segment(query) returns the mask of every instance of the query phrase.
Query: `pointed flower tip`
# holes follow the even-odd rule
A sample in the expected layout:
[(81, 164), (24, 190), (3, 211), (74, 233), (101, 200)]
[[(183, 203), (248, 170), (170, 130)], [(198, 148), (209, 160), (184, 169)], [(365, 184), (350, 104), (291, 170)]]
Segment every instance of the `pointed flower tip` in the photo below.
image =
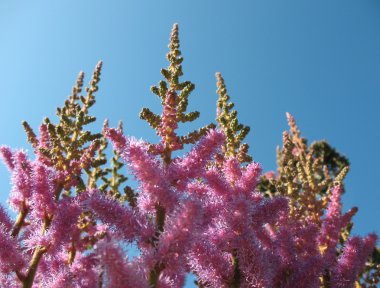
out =
[(0, 145), (0, 156), (3, 160), (8, 169), (12, 171), (14, 168), (13, 154), (10, 148), (7, 146), (2, 145), (1, 147)]
[(105, 131), (109, 129), (109, 120), (107, 119), (105, 119), (103, 125), (103, 134), (104, 132)]
[(123, 121), (121, 120), (119, 120), (117, 129), (122, 132), (123, 130)]

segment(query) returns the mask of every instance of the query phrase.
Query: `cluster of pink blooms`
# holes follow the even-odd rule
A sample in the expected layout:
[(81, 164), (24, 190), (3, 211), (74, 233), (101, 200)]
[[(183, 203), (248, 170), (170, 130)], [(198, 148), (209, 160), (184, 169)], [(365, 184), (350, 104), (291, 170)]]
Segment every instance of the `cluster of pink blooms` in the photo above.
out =
[[(184, 156), (172, 159), (170, 163), (166, 163), (158, 156), (151, 153), (149, 143), (124, 136), (120, 130), (105, 127), (104, 132), (139, 183), (136, 207), (119, 202), (95, 189), (72, 196), (64, 195), (56, 197), (57, 185), (62, 177), (69, 177), (57, 171), (41, 156), (31, 161), (24, 151), (16, 151), (1, 146), (1, 155), (11, 174), (12, 189), (9, 200), (10, 207), (17, 212), (24, 211), (26, 216), (20, 233), (14, 233), (14, 221), (9, 217), (4, 208), (0, 207), (0, 287), (22, 287), (31, 266), (35, 249), (43, 249), (31, 287), (99, 287), (101, 282), (104, 287), (183, 287), (189, 271), (195, 274), (200, 287), (320, 287), (321, 277), (329, 277), (330, 287), (352, 287), (376, 241), (376, 235), (370, 235), (364, 238), (352, 237), (346, 243), (339, 257), (336, 252), (339, 247), (340, 232), (351, 220), (353, 210), (343, 214), (341, 203), (342, 188), (338, 186), (332, 187), (332, 195), (328, 209), (321, 226), (313, 223), (305, 224), (289, 216), (288, 200), (284, 197), (267, 198), (255, 190), (261, 171), (260, 164), (253, 162), (243, 167), (236, 158), (232, 157), (217, 165), (211, 164), (225, 140), (224, 134), (217, 130), (211, 130)], [(78, 224), (83, 215), (91, 215), (91, 223), (83, 233)], [(129, 259), (125, 250), (131, 242), (139, 251), (139, 255)], [(157, 229), (157, 208), (164, 212), (163, 228)], [(52, 214), (48, 229), (44, 229), (46, 216)], [(45, 133), (40, 141), (49, 142)], [(78, 171), (69, 171), (74, 176)]]

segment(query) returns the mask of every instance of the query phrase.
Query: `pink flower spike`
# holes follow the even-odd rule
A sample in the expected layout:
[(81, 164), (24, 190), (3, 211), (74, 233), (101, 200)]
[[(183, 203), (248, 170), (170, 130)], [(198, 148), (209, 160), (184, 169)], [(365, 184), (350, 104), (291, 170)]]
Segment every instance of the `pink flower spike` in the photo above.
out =
[(219, 196), (226, 197), (230, 196), (234, 193), (233, 192), (230, 186), (226, 181), (217, 168), (210, 168), (204, 175), (204, 176), (211, 191), (210, 192), (214, 194), (216, 196), (215, 198)]
[(141, 193), (139, 194), (138, 205), (141, 210), (147, 212), (154, 212), (156, 203), (160, 203), (167, 211), (171, 211), (179, 199), (175, 191), (171, 188), (161, 163), (158, 159), (148, 151), (149, 149), (148, 145), (143, 141), (139, 141), (133, 138), (125, 138), (119, 130), (105, 128), (105, 135), (113, 142), (114, 148), (121, 156), (137, 179), (139, 181)]
[(229, 253), (224, 253), (208, 242), (206, 241), (202, 242), (198, 241), (193, 247), (188, 257), (188, 262), (192, 270), (198, 275), (198, 279), (204, 284), (208, 284), (212, 287), (216, 287), (225, 288), (230, 287), (228, 281), (232, 279), (233, 273), (233, 269)]
[(99, 255), (100, 261), (101, 266), (104, 267), (104, 272), (105, 282), (109, 288), (135, 287), (144, 288), (144, 287), (149, 288), (148, 281), (145, 276), (142, 270), (137, 267), (128, 261), (129, 260), (125, 257), (121, 247), (117, 243), (103, 241), (98, 243), (96, 249)]
[(231, 158), (227, 160), (226, 160), (224, 164), (223, 169), (224, 175), (227, 181), (233, 185), (241, 178), (242, 174), (242, 173), (239, 161), (235, 158)]
[(52, 215), (56, 208), (56, 204), (54, 199), (56, 186), (55, 184), (56, 174), (53, 170), (37, 162), (33, 166), (33, 170), (32, 174), (33, 180), (33, 192), (31, 196), (32, 208), (32, 214), (39, 219), (42, 220), (48, 215)]
[(3, 225), (0, 224), (0, 277), (2, 273), (7, 274), (13, 272), (21, 270), (25, 265), (24, 255), (23, 254), (16, 239), (12, 238), (9, 233), (9, 229)]
[(58, 204), (57, 208), (57, 212), (54, 218), (53, 218), (51, 226), (46, 235), (45, 235), (39, 239), (35, 234), (31, 240), (30, 238), (30, 244), (48, 246), (49, 248), (49, 252), (53, 253), (59, 249), (61, 245), (66, 244), (75, 239), (73, 239), (74, 236), (78, 236), (79, 229), (77, 225), (77, 222), (82, 210), (76, 198), (63, 198)]
[(238, 184), (238, 186), (245, 194), (253, 193), (259, 180), (259, 176), (260, 176), (262, 170), (260, 164), (255, 162), (251, 162), (253, 163), (248, 164)]
[(5, 146), (0, 146), (0, 156), (6, 165), (9, 170), (12, 171), (13, 171), (15, 167), (14, 164), (13, 153), (9, 147)]
[(32, 190), (32, 165), (25, 152), (21, 150), (14, 153), (14, 168), (12, 172), (12, 188), (10, 197), (9, 201), (12, 208), (16, 211), (20, 211), (25, 203), (30, 197)]
[(125, 137), (121, 131), (117, 129), (111, 128), (108, 127), (108, 124), (106, 124), (103, 130), (103, 132), (107, 139), (109, 139), (113, 144), (115, 150), (120, 154), (121, 154), (126, 147), (127, 143), (127, 141)]
[(0, 206), (0, 226), (3, 225), (3, 228), (7, 230), (9, 233), (11, 230), (13, 225), (11, 219), (10, 220), (9, 216), (5, 210), (2, 206), (1, 204)]
[(339, 259), (337, 264), (332, 273), (332, 287), (335, 288), (353, 287), (355, 281), (357, 276), (361, 271), (368, 257), (373, 250), (376, 243), (377, 237), (375, 234), (371, 234), (363, 239), (356, 237), (349, 238), (343, 250), (343, 253)]
[(279, 196), (272, 199), (263, 199), (255, 208), (252, 214), (253, 225), (259, 227), (264, 224), (273, 224), (278, 220), (282, 213), (286, 213), (288, 210), (288, 200), (284, 197)]
[(158, 260), (163, 262), (172, 269), (176, 270), (184, 264), (184, 256), (190, 247), (189, 245), (191, 244), (197, 234), (200, 224), (201, 226), (202, 214), (200, 203), (188, 200), (182, 204), (181, 208), (167, 218), (163, 232), (160, 237), (158, 247)]
[(211, 160), (215, 153), (220, 149), (225, 137), (223, 133), (217, 130), (212, 129), (204, 136), (200, 140), (192, 150), (186, 155), (182, 158), (176, 158), (173, 162), (172, 167), (170, 167), (169, 174), (173, 173), (178, 180), (185, 181), (190, 178), (192, 179), (199, 175), (201, 175), (206, 167), (206, 163)]
[(146, 218), (135, 213), (129, 208), (112, 199), (110, 199), (102, 195), (97, 191), (93, 191), (89, 198), (82, 203), (82, 206), (96, 214), (97, 216), (103, 223), (115, 228), (118, 234), (127, 241), (133, 241), (136, 237), (141, 236), (144, 240), (154, 235), (154, 228), (149, 225)]
[(339, 185), (337, 185), (332, 188), (330, 201), (326, 215), (326, 219), (335, 219), (341, 215), (342, 206), (341, 202), (341, 198), (343, 191), (342, 187)]

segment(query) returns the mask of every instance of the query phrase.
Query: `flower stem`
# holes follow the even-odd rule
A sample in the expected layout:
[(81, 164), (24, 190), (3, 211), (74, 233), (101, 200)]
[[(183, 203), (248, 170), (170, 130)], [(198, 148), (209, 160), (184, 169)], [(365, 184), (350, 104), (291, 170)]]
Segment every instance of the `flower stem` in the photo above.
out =
[(23, 225), (28, 212), (28, 209), (24, 203), (23, 206), (17, 217), (11, 232), (11, 237), (16, 238), (19, 233)]
[(237, 252), (235, 249), (232, 254), (232, 262), (234, 270), (234, 274), (232, 283), (231, 287), (234, 288), (238, 288), (240, 287), (241, 271), (240, 272), (238, 257)]
[(23, 288), (31, 288), (33, 284), (34, 279), (37, 269), (39, 262), (43, 255), (47, 250), (46, 247), (42, 247), (40, 246), (36, 248), (33, 254), (31, 262), (30, 262), (27, 274), (23, 282)]

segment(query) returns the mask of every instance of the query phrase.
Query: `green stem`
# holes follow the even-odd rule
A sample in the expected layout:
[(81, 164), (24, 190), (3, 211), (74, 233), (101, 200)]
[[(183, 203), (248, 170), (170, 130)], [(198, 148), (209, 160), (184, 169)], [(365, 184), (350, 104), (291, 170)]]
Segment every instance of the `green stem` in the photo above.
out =
[(157, 262), (153, 270), (150, 272), (148, 282), (149, 280), (150, 287), (155, 288), (157, 287), (158, 281), (161, 271), (165, 270), (164, 269), (163, 265), (158, 263)]
[(103, 281), (104, 271), (104, 267), (102, 267), (99, 276), (98, 288), (102, 288), (103, 286)]
[(16, 238), (19, 233), (23, 225), (28, 212), (28, 209), (24, 203), (21, 210), (18, 215), (15, 222), (11, 232), (11, 237)]
[(239, 266), (239, 262), (237, 252), (238, 251), (234, 250), (232, 256), (232, 262), (234, 270), (234, 274), (231, 286), (231, 288), (239, 288), (240, 286), (241, 276), (241, 272)]
[(37, 247), (34, 252), (32, 258), (31, 262), (30, 262), (28, 271), (23, 282), (23, 288), (31, 288), (33, 284), (34, 279), (38, 266), (39, 262), (41, 259), (43, 255), (47, 250), (45, 247)]
[(157, 204), (156, 207), (156, 224), (159, 235), (164, 230), (165, 216), (166, 213), (165, 208), (164, 208), (159, 204)]

